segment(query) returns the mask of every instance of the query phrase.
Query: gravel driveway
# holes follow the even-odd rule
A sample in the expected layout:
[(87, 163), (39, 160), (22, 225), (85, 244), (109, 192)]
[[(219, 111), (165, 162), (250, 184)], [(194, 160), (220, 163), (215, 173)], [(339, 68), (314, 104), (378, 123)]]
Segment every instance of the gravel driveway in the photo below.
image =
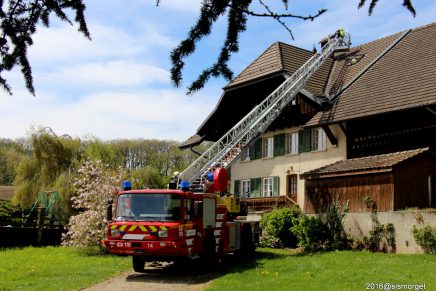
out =
[(88, 288), (81, 290), (121, 290), (125, 291), (136, 290), (146, 291), (153, 290), (204, 290), (209, 283), (214, 279), (220, 276), (219, 272), (215, 271), (205, 270), (205, 268), (191, 264), (187, 265), (181, 264), (172, 264), (162, 263), (160, 264), (150, 264), (146, 266), (144, 273), (137, 273), (133, 271), (129, 271), (111, 279)]

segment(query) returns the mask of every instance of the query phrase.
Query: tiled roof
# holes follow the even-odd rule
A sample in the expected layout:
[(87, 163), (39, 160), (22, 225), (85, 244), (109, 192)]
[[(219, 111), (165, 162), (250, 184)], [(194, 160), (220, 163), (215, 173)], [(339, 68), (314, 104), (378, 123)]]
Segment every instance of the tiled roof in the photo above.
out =
[(307, 178), (311, 176), (319, 176), (332, 174), (336, 174), (338, 175), (351, 172), (358, 172), (371, 170), (375, 170), (388, 169), (401, 162), (409, 159), (425, 152), (428, 152), (428, 148), (421, 148), (423, 149), (418, 149), (393, 153), (380, 155), (357, 158), (339, 161), (335, 163), (313, 170), (306, 172), (302, 174), (302, 178)]
[[(299, 56), (299, 58), (295, 47), (293, 46), (281, 43), (281, 54), (284, 70), (290, 75), (300, 68), (310, 57), (312, 57), (313, 53), (305, 50), (299, 49), (302, 51)], [(320, 97), (324, 95), (324, 90), (333, 62), (333, 58), (328, 58), (324, 64), (318, 69), (308, 81), (304, 88), (306, 90), (312, 94)]]
[[(405, 109), (436, 104), (436, 22), (428, 25), (382, 38), (353, 48), (348, 53), (337, 53), (324, 64), (309, 80), (304, 89), (315, 96), (320, 97), (327, 95), (336, 96), (335, 102), (330, 109), (318, 112), (306, 125), (307, 127), (342, 122), (347, 120), (370, 116)], [(246, 114), (258, 101), (255, 96), (240, 94), (228, 94), (235, 88), (252, 86), (266, 80), (280, 79), (280, 74), (291, 74), (313, 55), (313, 52), (279, 42), (273, 44), (230, 83), (224, 88), (224, 92), (216, 107), (196, 132), (208, 139), (207, 133), (212, 130), (209, 126), (218, 122), (216, 116), (224, 116), (230, 112), (238, 119)], [(225, 132), (234, 124), (233, 120), (224, 125), (221, 131)], [(361, 59), (356, 64), (350, 65), (352, 58)], [(229, 108), (238, 104), (247, 103), (245, 107)], [(231, 110), (238, 110), (237, 114)]]
[[(273, 44), (225, 87), (225, 89), (239, 85), (279, 73), (286, 73), (290, 75), (302, 66), (314, 53), (310, 51), (280, 42), (277, 42)], [(329, 58), (326, 62), (309, 80), (304, 89), (316, 96), (321, 96), (325, 93), (323, 92), (330, 70), (333, 63), (333, 59)]]
[(189, 147), (197, 145), (201, 143), (203, 139), (203, 137), (197, 134), (195, 134), (189, 138), (179, 146), (180, 149), (189, 148)]
[(245, 69), (235, 78), (225, 87), (227, 88), (239, 84), (268, 75), (279, 72), (283, 71), (283, 67), (281, 59), (280, 46), (280, 42), (275, 42), (277, 43), (272, 44), (268, 49), (257, 58)]
[[(388, 47), (389, 43), (399, 41), (383, 55), (353, 83), (340, 94), (331, 109), (317, 114), (306, 126), (312, 126), (324, 123), (334, 123), (357, 118), (421, 106), (436, 104), (436, 23), (410, 30), (402, 39), (398, 39), (401, 35), (397, 34), (354, 48), (352, 51), (360, 48), (360, 52), (366, 54), (361, 61), (365, 60), (370, 53), (373, 55), (383, 51), (383, 47)], [(333, 76), (337, 75), (337, 69), (341, 66), (340, 62), (336, 62)], [(356, 71), (361, 67), (357, 65), (350, 66), (350, 77), (353, 66), (356, 66)], [(333, 86), (330, 81), (329, 89)]]

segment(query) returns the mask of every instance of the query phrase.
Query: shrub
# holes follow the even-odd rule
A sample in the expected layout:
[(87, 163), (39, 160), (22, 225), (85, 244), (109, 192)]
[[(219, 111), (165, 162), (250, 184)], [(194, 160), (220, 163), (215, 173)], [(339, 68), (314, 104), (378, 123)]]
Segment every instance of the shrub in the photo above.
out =
[(411, 231), (417, 244), (422, 248), (425, 253), (436, 254), (436, 228), (426, 225), (421, 213), (417, 213), (416, 219), (418, 223), (418, 227), (414, 225)]
[(299, 217), (302, 213), (299, 207), (295, 207), (293, 208), (281, 208), (268, 213), (263, 216), (260, 222), (260, 226), (267, 234), (266, 238), (263, 238), (261, 244), (265, 244), (271, 247), (295, 247), (297, 243), (296, 238), (290, 230), (293, 225), (293, 219)]
[(330, 237), (332, 240), (332, 248), (337, 249), (341, 249), (344, 247), (345, 241), (344, 222), (346, 214), (348, 211), (348, 201), (342, 205), (337, 196), (333, 202), (329, 204), (328, 208), (327, 217), (327, 228), (329, 232)]
[(260, 244), (260, 247), (273, 248), (283, 248), (285, 247), (284, 244), (279, 238), (270, 236), (263, 236), (265, 237), (261, 237), (259, 244)]
[(72, 198), (73, 203), (72, 207), (82, 211), (77, 215), (71, 217), (67, 227), (68, 231), (63, 238), (63, 245), (71, 246), (75, 246), (79, 248), (87, 249), (90, 247), (98, 247), (102, 250), (101, 240), (105, 238), (107, 225), (106, 216), (106, 210), (108, 198), (112, 197), (120, 188), (116, 185), (120, 185), (124, 174), (121, 169), (116, 173), (107, 169), (99, 162), (86, 161), (78, 171), (77, 176), (74, 180), (74, 187), (78, 195)]
[(368, 209), (371, 211), (372, 228), (370, 231), (369, 236), (363, 236), (363, 244), (364, 248), (370, 251), (375, 252), (380, 250), (385, 252), (388, 250), (388, 246), (394, 252), (396, 247), (395, 236), (395, 229), (393, 223), (381, 224), (378, 218), (377, 206), (375, 202), (371, 198), (367, 196), (363, 200)]
[(311, 216), (303, 216), (298, 218), (293, 219), (293, 225), (290, 230), (294, 233), (298, 240), (298, 246), (303, 247), (305, 251), (314, 251), (325, 250), (330, 248), (330, 243), (327, 226), (323, 224), (320, 218)]
[(22, 213), (20, 208), (14, 205), (11, 201), (5, 200), (0, 199), (0, 225), (14, 225), (21, 226), (21, 219), (22, 219), (21, 215)]

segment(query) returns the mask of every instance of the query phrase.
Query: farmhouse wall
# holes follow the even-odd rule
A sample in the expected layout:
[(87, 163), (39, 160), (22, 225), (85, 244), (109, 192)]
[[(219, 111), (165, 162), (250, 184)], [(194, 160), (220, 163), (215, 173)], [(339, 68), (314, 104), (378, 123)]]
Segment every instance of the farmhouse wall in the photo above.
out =
[[(252, 161), (238, 161), (232, 166), (231, 189), (233, 194), (234, 180), (240, 180), (249, 179), (257, 177), (265, 177), (280, 176), (279, 195), (286, 195), (287, 185), (287, 181), (286, 176), (290, 174), (299, 174), (333, 163), (337, 161), (346, 159), (346, 138), (343, 132), (337, 124), (330, 127), (338, 141), (338, 145), (334, 146), (327, 140), (327, 145), (326, 150), (318, 151), (314, 151), (292, 155), (288, 155), (271, 158), (265, 158)], [(305, 200), (304, 196), (305, 190), (305, 180), (299, 178), (297, 183), (298, 203), (303, 210)], [(262, 135), (262, 137), (268, 137), (283, 133), (289, 133), (299, 131), (300, 127), (295, 127), (282, 130), (277, 130), (268, 132)]]

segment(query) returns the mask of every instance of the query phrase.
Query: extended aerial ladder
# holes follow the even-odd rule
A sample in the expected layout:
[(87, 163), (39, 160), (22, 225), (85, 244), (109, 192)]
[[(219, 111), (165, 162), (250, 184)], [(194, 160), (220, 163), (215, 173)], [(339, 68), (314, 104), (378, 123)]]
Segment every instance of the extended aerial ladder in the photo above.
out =
[(255, 107), (241, 120), (178, 176), (180, 181), (187, 181), (191, 184), (195, 181), (199, 180), (200, 184), (215, 167), (219, 167), (228, 168), (242, 152), (246, 148), (252, 145), (277, 117), (288, 103), (290, 102), (305, 85), (309, 79), (335, 51), (349, 49), (350, 35), (342, 30), (338, 30), (335, 34), (329, 36), (328, 41), (322, 46), (321, 51), (316, 53), (301, 67), (293, 74), (289, 77), (261, 103)]

